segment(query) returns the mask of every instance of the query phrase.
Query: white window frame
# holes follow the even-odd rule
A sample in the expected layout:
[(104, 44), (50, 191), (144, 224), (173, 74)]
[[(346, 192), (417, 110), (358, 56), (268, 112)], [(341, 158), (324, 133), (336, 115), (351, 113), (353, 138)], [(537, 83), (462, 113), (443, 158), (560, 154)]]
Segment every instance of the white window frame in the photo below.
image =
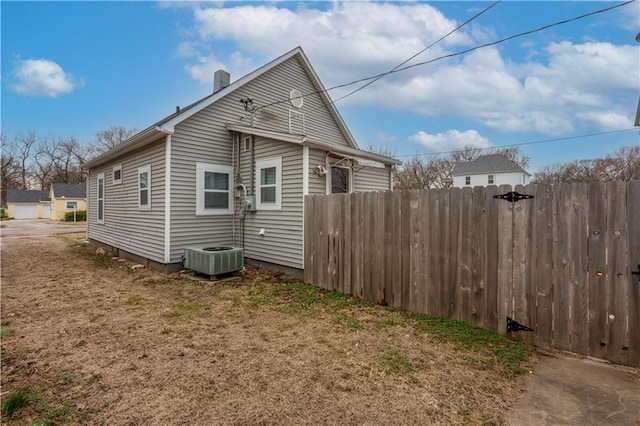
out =
[[(101, 224), (105, 223), (105, 173), (98, 173), (96, 181), (96, 217), (97, 223)], [(102, 188), (102, 194), (100, 193)]]
[[(256, 161), (256, 210), (281, 210), (282, 206), (281, 199), (282, 201), (282, 157), (274, 158), (258, 161)], [(267, 168), (271, 168), (276, 167), (276, 175), (275, 192), (276, 198), (274, 203), (262, 203), (262, 188), (267, 185), (262, 185), (261, 180), (261, 170)]]
[(243, 138), (242, 148), (243, 147), (242, 151), (245, 152), (249, 152), (251, 149), (251, 136), (247, 136)]
[[(112, 171), (113, 183), (114, 185), (121, 184), (122, 184), (122, 164), (119, 164), (114, 166)], [(116, 179), (115, 173), (119, 171), (120, 173), (120, 178), (118, 179)]]
[(471, 176), (465, 176), (465, 186), (467, 186), (471, 185)]
[(329, 174), (329, 180), (328, 178), (329, 183), (327, 191), (328, 194), (333, 194), (333, 176), (332, 169), (337, 168), (346, 169), (348, 172), (348, 189), (347, 194), (353, 192), (352, 171), (351, 167), (347, 166), (337, 165), (335, 165), (330, 167)]
[[(78, 201), (66, 201), (65, 204), (65, 209), (69, 210), (70, 209), (78, 209)], [(73, 207), (69, 207), (69, 203), (73, 203), (74, 205)]]
[(489, 175), (488, 176), (488, 184), (490, 184), (490, 185), (495, 183), (495, 175), (491, 174)]
[[(197, 162), (196, 165), (196, 216), (215, 215), (229, 215), (233, 213), (233, 195), (234, 191), (233, 170), (231, 166), (213, 164)], [(214, 208), (205, 208), (205, 187), (204, 183), (205, 179), (205, 172), (225, 174), (229, 175), (228, 202), (228, 209)]]
[[(151, 165), (146, 165), (138, 168), (138, 182), (137, 186), (138, 198), (138, 210), (151, 210), (151, 197), (152, 193), (151, 188), (152, 188), (151, 169)], [(140, 178), (143, 173), (147, 173), (147, 188), (141, 188), (141, 180)], [(147, 192), (147, 204), (141, 204), (142, 199), (141, 195), (144, 190), (148, 191)]]

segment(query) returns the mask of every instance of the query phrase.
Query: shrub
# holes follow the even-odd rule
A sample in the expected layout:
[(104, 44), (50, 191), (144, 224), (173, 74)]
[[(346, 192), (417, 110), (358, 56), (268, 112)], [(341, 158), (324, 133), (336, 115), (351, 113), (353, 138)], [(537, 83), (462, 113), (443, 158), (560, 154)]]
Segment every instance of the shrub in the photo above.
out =
[[(76, 211), (75, 214), (75, 221), (86, 221), (86, 211)], [(69, 222), (73, 222), (74, 220), (74, 212), (66, 212), (65, 214), (64, 221)]]

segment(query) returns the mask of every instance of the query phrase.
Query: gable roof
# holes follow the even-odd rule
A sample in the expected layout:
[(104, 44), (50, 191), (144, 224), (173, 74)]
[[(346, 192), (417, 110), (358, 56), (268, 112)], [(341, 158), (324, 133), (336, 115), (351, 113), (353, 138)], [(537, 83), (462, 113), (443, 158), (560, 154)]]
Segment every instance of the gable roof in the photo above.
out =
[(491, 173), (501, 173), (522, 172), (528, 175), (531, 175), (529, 173), (517, 164), (501, 154), (491, 154), (478, 157), (474, 160), (466, 162), (460, 162), (455, 164), (452, 174), (454, 176), (478, 174)]
[(119, 145), (91, 160), (82, 165), (87, 169), (98, 165), (158, 140), (161, 136), (173, 133), (175, 126), (234, 91), (269, 71), (293, 57), (297, 57), (308, 75), (318, 95), (322, 100), (351, 148), (358, 149), (358, 146), (328, 94), (300, 46), (248, 74), (227, 86), (197, 101), (166, 117), (128, 139)]
[(53, 183), (52, 186), (52, 192), (54, 197), (57, 198), (63, 197), (68, 198), (86, 198), (86, 183), (75, 184)]
[(25, 190), (7, 189), (6, 203), (38, 203), (42, 201), (50, 201), (49, 195), (49, 191), (29, 190)]

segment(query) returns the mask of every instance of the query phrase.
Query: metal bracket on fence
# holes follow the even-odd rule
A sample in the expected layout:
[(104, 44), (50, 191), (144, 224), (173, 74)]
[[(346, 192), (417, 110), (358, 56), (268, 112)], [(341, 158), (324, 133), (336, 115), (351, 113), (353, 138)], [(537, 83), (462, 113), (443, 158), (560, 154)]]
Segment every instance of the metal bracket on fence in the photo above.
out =
[(533, 195), (523, 194), (513, 191), (512, 191), (505, 194), (498, 195), (494, 195), (493, 198), (506, 200), (507, 201), (514, 203), (520, 200), (525, 199), (531, 199), (535, 197)]
[(514, 332), (521, 331), (534, 332), (534, 329), (528, 327), (521, 324), (509, 317), (507, 317), (507, 324), (506, 328), (507, 332)]
[(632, 271), (631, 274), (634, 275), (639, 275), (639, 283), (640, 281), (640, 264), (638, 264), (638, 271)]

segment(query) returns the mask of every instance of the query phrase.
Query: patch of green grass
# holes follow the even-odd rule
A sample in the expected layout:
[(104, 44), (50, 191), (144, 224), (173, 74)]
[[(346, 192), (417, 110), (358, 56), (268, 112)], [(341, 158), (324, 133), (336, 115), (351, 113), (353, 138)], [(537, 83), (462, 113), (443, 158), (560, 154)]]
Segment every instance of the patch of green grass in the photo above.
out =
[(457, 414), (461, 417), (463, 421), (467, 421), (470, 415), (470, 411), (469, 410), (465, 408), (462, 408), (457, 411)]
[(176, 304), (172, 305), (172, 310), (168, 316), (172, 318), (177, 318), (181, 317), (190, 316), (200, 315), (210, 308), (210, 306), (206, 304), (194, 302), (193, 303), (181, 304)]
[(0, 339), (3, 339), (7, 337), (13, 336), (15, 333), (13, 330), (5, 326), (0, 326)]
[(418, 329), (427, 333), (438, 341), (450, 342), (481, 355), (493, 357), (510, 371), (517, 374), (524, 372), (521, 363), (528, 361), (528, 348), (526, 344), (510, 340), (490, 330), (476, 326), (460, 321), (435, 317), (423, 314), (410, 314), (410, 318), (414, 321)]
[(416, 368), (410, 360), (403, 354), (399, 351), (395, 349), (391, 349), (384, 352), (382, 356), (382, 362), (385, 368), (385, 371), (389, 374), (410, 374), (414, 372)]
[(29, 388), (22, 388), (11, 393), (6, 397), (4, 398), (2, 406), (2, 411), (6, 416), (11, 417), (21, 409), (40, 399), (40, 394)]
[(71, 383), (74, 381), (74, 377), (72, 374), (68, 373), (69, 374), (64, 374), (62, 378), (65, 383)]

